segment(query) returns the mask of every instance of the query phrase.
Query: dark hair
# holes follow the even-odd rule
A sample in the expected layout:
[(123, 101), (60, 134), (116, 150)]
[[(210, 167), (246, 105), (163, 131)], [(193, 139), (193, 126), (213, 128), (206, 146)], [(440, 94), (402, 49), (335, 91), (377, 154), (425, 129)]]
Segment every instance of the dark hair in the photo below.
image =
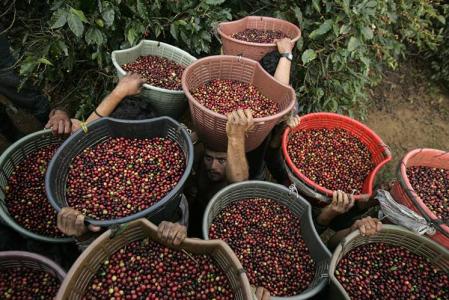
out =
[(156, 116), (154, 112), (149, 103), (142, 99), (137, 97), (125, 97), (117, 107), (111, 114), (111, 117), (119, 119), (132, 120), (141, 120), (154, 118)]
[(259, 62), (266, 72), (267, 71), (270, 75), (274, 76), (275, 72), (281, 56), (280, 55), (276, 50), (265, 55)]

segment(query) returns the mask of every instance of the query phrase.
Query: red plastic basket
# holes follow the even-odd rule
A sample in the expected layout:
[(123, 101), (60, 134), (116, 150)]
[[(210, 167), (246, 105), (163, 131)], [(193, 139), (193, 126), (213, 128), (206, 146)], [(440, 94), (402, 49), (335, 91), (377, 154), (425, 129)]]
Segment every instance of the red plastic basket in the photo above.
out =
[(259, 61), (266, 54), (277, 50), (277, 47), (275, 43), (256, 43), (239, 40), (232, 37), (233, 34), (248, 29), (275, 30), (280, 31), (287, 35), (295, 43), (301, 36), (301, 31), (297, 26), (284, 20), (274, 18), (258, 16), (247, 16), (247, 17), (231, 22), (224, 22), (220, 23), (217, 30), (221, 38), (223, 46), (223, 53), (226, 55), (238, 55)]
[(449, 226), (441, 222), (435, 214), (425, 205), (423, 201), (414, 190), (407, 176), (406, 171), (408, 167), (417, 166), (422, 166), (440, 168), (449, 169), (449, 153), (440, 150), (423, 148), (413, 150), (406, 154), (402, 160), (398, 168), (398, 176), (399, 180), (394, 185), (391, 192), (395, 200), (405, 205), (427, 219), (437, 230), (435, 234), (429, 237), (448, 249), (449, 249)]
[(182, 83), (183, 89), (188, 99), (193, 123), (196, 131), (200, 139), (206, 143), (209, 148), (218, 151), (226, 151), (227, 147), (227, 138), (226, 129), (227, 117), (211, 110), (199, 103), (192, 95), (190, 91), (211, 80), (220, 79), (236, 80), (254, 85), (263, 95), (280, 104), (280, 112), (274, 115), (266, 117), (254, 119), (255, 127), (249, 132), (245, 142), (245, 149), (247, 152), (253, 150), (259, 146), (272, 129), (279, 121), (282, 117), (290, 112), (295, 104), (296, 98), (295, 92), (292, 88), (277, 81), (262, 68), (259, 63), (253, 60), (240, 57), (225, 55), (211, 56), (204, 58), (198, 60), (186, 68), (182, 77)]
[(391, 153), (389, 149), (380, 138), (371, 129), (359, 122), (351, 118), (341, 115), (333, 113), (312, 113), (301, 117), (301, 123), (292, 130), (287, 127), (283, 134), (282, 145), (282, 149), (287, 165), (293, 173), (295, 177), (312, 189), (328, 197), (332, 196), (333, 191), (319, 185), (315, 182), (308, 178), (295, 166), (290, 157), (287, 150), (287, 146), (289, 141), (290, 132), (301, 130), (324, 128), (340, 128), (348, 131), (366, 145), (371, 154), (375, 168), (369, 174), (365, 180), (362, 189), (362, 193), (353, 196), (357, 200), (366, 195), (371, 196), (373, 191), (373, 187), (375, 176), (386, 163), (392, 159)]

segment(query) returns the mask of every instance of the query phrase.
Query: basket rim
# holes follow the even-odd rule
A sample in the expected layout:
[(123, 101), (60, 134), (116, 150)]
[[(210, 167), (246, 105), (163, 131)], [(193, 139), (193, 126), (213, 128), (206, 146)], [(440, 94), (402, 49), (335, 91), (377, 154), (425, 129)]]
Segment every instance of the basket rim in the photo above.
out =
[[(158, 44), (158, 46), (165, 47), (173, 51), (179, 52), (190, 58), (192, 61), (192, 63), (198, 59), (189, 53), (179, 48), (169, 44), (163, 42), (152, 40), (148, 40), (142, 39), (139, 43), (132, 47), (126, 49), (116, 50), (112, 51), (111, 56), (112, 61), (118, 72), (125, 76), (127, 73), (117, 62), (116, 58), (117, 54), (124, 53), (122, 52), (127, 52), (130, 50), (136, 50), (141, 48), (145, 44)], [(179, 90), (172, 90), (158, 87), (145, 83), (144, 82), (143, 87), (150, 90), (172, 94), (185, 94), (182, 88)], [(185, 68), (188, 66), (184, 66)], [(151, 55), (153, 54), (148, 54)]]
[(24, 259), (35, 261), (46, 265), (56, 273), (58, 279), (61, 284), (67, 274), (59, 265), (50, 259), (42, 255), (36, 253), (25, 251), (0, 251), (0, 260), (15, 259), (20, 259), (21, 262)]
[(288, 21), (282, 19), (264, 16), (247, 16), (238, 20), (223, 22), (220, 23), (217, 28), (217, 32), (221, 35), (220, 36), (230, 40), (231, 41), (249, 46), (264, 47), (276, 47), (276, 43), (261, 43), (249, 42), (236, 39), (231, 36), (224, 33), (221, 29), (221, 27), (226, 25), (233, 24), (243, 23), (247, 20), (256, 19), (260, 19), (262, 22), (264, 18), (265, 19), (273, 21), (282, 21), (288, 23), (292, 25), (292, 27), (296, 27), (297, 35), (290, 41), (297, 42), (301, 38), (302, 32), (298, 26)]
[(209, 56), (199, 59), (187, 67), (183, 73), (182, 78), (182, 84), (183, 90), (187, 97), (189, 102), (202, 109), (212, 116), (223, 120), (227, 120), (226, 116), (213, 111), (203, 105), (191, 94), (186, 82), (187, 75), (194, 66), (198, 63), (221, 60), (226, 59), (230, 59), (238, 62), (243, 61), (251, 64), (261, 71), (272, 80), (278, 84), (288, 89), (292, 97), (289, 105), (285, 108), (279, 112), (273, 115), (268, 116), (259, 118), (254, 118), (255, 125), (266, 122), (271, 121), (277, 118), (280, 118), (292, 110), (295, 104), (296, 100), (296, 94), (294, 89), (290, 86), (282, 83), (278, 81), (263, 69), (258, 62), (251, 59), (239, 56), (227, 55), (212, 55), (214, 56)]
[[(75, 241), (73, 237), (63, 237), (59, 238), (42, 235), (31, 231), (23, 227), (17, 223), (15, 219), (11, 217), (9, 213), (5, 211), (4, 207), (0, 204), (0, 219), (5, 220), (6, 225), (10, 227), (19, 233), (33, 239), (45, 242), (54, 243), (67, 243)], [(25, 145), (32, 140), (38, 137), (42, 136), (51, 135), (52, 133), (51, 129), (44, 129), (29, 134), (23, 137), (12, 144), (0, 155), (0, 170), (2, 169), (6, 161), (6, 158), (10, 156), (17, 148)], [(48, 196), (47, 199), (48, 202)]]
[[(331, 282), (336, 285), (340, 292), (344, 295), (345, 299), (351, 299), (347, 293), (341, 284), (335, 276), (335, 270), (339, 261), (339, 257), (344, 248), (348, 243), (357, 238), (361, 236), (360, 232), (359, 230), (355, 230), (343, 239), (339, 244), (333, 253), (330, 262), (328, 272), (329, 277)], [(438, 251), (449, 257), (449, 250), (440, 245), (432, 240), (416, 234), (400, 226), (396, 225), (384, 224), (380, 232), (393, 232), (405, 235), (407, 235), (421, 242), (429, 245)], [(387, 239), (385, 242), (388, 243)], [(394, 245), (394, 243), (390, 243)]]
[[(86, 216), (85, 221), (90, 224), (102, 227), (129, 222), (139, 218), (144, 217), (151, 211), (157, 211), (162, 206), (166, 204), (168, 200), (174, 196), (176, 186), (180, 185), (183, 186), (189, 177), (193, 164), (193, 145), (190, 137), (185, 128), (172, 118), (167, 116), (160, 117), (144, 120), (124, 120), (108, 117), (102, 117), (88, 124), (87, 128), (98, 123), (107, 123), (138, 124), (153, 123), (156, 127), (158, 123), (166, 121), (170, 122), (174, 127), (181, 131), (182, 134), (187, 142), (188, 151), (188, 155), (186, 158), (186, 167), (184, 173), (174, 188), (167, 193), (163, 198), (151, 206), (134, 214), (133, 214), (120, 218), (104, 220), (95, 220)], [(47, 169), (45, 180), (45, 188), (47, 196), (52, 206), (59, 212), (62, 208), (56, 202), (54, 198), (56, 197), (50, 187), (49, 181), (51, 181), (50, 174), (55, 167), (55, 158), (59, 156), (64, 148), (72, 144), (77, 137), (85, 134), (83, 130), (78, 130), (65, 141), (56, 152)], [(66, 200), (66, 195), (64, 195), (64, 200)]]
[(379, 146), (381, 146), (386, 157), (370, 171), (367, 177), (368, 181), (368, 193), (354, 195), (354, 200), (359, 200), (366, 195), (370, 197), (372, 196), (375, 176), (385, 164), (392, 160), (391, 152), (388, 147), (376, 133), (364, 124), (356, 120), (346, 116), (335, 113), (321, 112), (307, 114), (301, 117), (302, 122), (299, 125), (292, 129), (288, 127), (285, 129), (282, 138), (282, 152), (289, 168), (290, 168), (294, 175), (311, 187), (315, 188), (319, 192), (331, 197), (334, 192), (318, 184), (307, 177), (296, 167), (287, 151), (287, 147), (289, 140), (289, 136), (290, 132), (294, 132), (300, 130), (304, 120), (311, 119), (315, 119), (323, 116), (355, 125), (361, 128), (366, 132), (373, 137), (374, 140), (378, 142)]
[[(401, 187), (406, 193), (411, 199), (414, 204), (419, 206), (419, 211), (423, 211), (432, 221), (440, 220), (428, 207), (414, 189), (410, 182), (406, 171), (408, 162), (415, 156), (421, 153), (430, 153), (435, 154), (435, 156), (439, 155), (443, 156), (449, 152), (441, 150), (429, 148), (418, 148), (408, 152), (402, 159), (399, 164), (398, 173), (400, 179), (399, 182)], [(449, 224), (440, 224), (439, 226), (445, 231), (449, 233)]]

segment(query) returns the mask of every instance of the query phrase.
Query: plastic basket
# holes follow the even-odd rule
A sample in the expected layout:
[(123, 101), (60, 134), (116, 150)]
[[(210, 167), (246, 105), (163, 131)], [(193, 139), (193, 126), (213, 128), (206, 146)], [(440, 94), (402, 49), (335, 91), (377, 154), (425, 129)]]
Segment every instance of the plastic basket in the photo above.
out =
[(402, 246), (414, 253), (429, 259), (431, 263), (437, 266), (444, 271), (449, 272), (449, 252), (441, 246), (426, 238), (418, 235), (401, 227), (394, 225), (384, 225), (382, 230), (375, 235), (369, 237), (360, 235), (359, 231), (355, 231), (348, 235), (336, 249), (333, 254), (330, 264), (329, 271), (329, 275), (331, 282), (331, 286), (330, 291), (331, 299), (344, 299), (349, 300), (350, 298), (343, 287), (334, 275), (336, 268), (340, 260), (351, 250), (359, 246), (370, 243), (384, 243), (398, 246)]
[[(80, 299), (86, 290), (90, 280), (105, 260), (118, 250), (131, 242), (149, 237), (152, 240), (159, 241), (157, 234), (157, 227), (146, 219), (139, 219), (123, 226), (124, 230), (116, 235), (109, 229), (98, 238), (84, 251), (74, 264), (70, 270), (60, 289), (56, 299), (69, 299), (73, 300)], [(241, 299), (250, 300), (252, 292), (246, 274), (237, 258), (230, 248), (223, 242), (218, 240), (208, 241), (186, 238), (180, 246), (174, 249), (183, 249), (191, 253), (206, 254), (210, 254), (225, 272), (230, 281), (236, 295), (236, 299)]]
[(23, 227), (15, 221), (15, 220), (9, 213), (5, 201), (5, 188), (8, 183), (8, 179), (12, 174), (16, 168), (27, 156), (43, 147), (54, 144), (60, 144), (64, 141), (61, 138), (54, 136), (50, 130), (42, 130), (30, 134), (17, 141), (4, 151), (0, 157), (0, 219), (16, 231), (26, 237), (49, 243), (63, 243), (72, 242), (73, 238), (69, 237), (57, 238), (53, 237), (49, 237), (35, 233)]
[[(166, 58), (175, 62), (185, 67), (196, 61), (196, 58), (188, 53), (178, 48), (168, 44), (156, 41), (148, 40), (142, 40), (140, 43), (133, 47), (128, 49), (113, 51), (111, 57), (119, 78), (123, 77), (126, 73), (126, 71), (122, 69), (121, 65), (135, 61), (140, 56), (152, 55)], [(184, 113), (187, 103), (184, 92), (181, 90), (171, 90), (154, 86), (147, 84), (143, 84), (144, 89), (140, 95), (143, 99), (147, 100), (160, 116), (169, 116), (174, 118), (178, 118)]]
[(217, 193), (210, 201), (205, 211), (203, 218), (203, 234), (206, 239), (209, 239), (209, 229), (215, 217), (227, 206), (236, 201), (249, 198), (260, 198), (271, 199), (288, 207), (294, 214), (300, 218), (302, 235), (313, 259), (316, 265), (315, 277), (311, 284), (304, 292), (299, 295), (288, 297), (272, 297), (272, 299), (307, 299), (312, 297), (321, 291), (327, 285), (327, 278), (328, 266), (331, 254), (321, 240), (314, 227), (311, 215), (311, 206), (301, 197), (294, 192), (281, 185), (262, 181), (246, 181), (244, 182), (236, 183), (228, 186)]
[(184, 153), (186, 162), (186, 170), (176, 186), (164, 197), (155, 204), (150, 207), (132, 215), (117, 219), (101, 220), (86, 219), (87, 223), (106, 227), (114, 224), (125, 223), (139, 218), (146, 217), (152, 221), (158, 223), (163, 220), (169, 220), (179, 205), (181, 191), (190, 173), (193, 162), (193, 146), (190, 137), (185, 129), (176, 121), (168, 117), (160, 117), (149, 120), (133, 121), (120, 120), (111, 118), (101, 118), (89, 124), (87, 134), (82, 129), (70, 136), (61, 146), (55, 154), (49, 165), (46, 175), (46, 190), (48, 198), (55, 209), (59, 212), (62, 207), (68, 206), (66, 199), (66, 183), (70, 164), (72, 159), (88, 147), (91, 147), (104, 141), (110, 137), (144, 138), (163, 137), (167, 137), (178, 143)]
[[(333, 191), (319, 185), (305, 176), (293, 163), (288, 153), (287, 148), (291, 131), (325, 128), (338, 128), (346, 130), (366, 145), (371, 154), (373, 162), (375, 166), (368, 175), (364, 181), (361, 194), (355, 194), (354, 197), (357, 201), (364, 195), (371, 196), (373, 192), (373, 188), (375, 177), (383, 166), (392, 159), (391, 153), (388, 147), (371, 129), (359, 122), (351, 118), (341, 115), (333, 113), (312, 113), (301, 117), (301, 123), (293, 129), (287, 127), (284, 132), (282, 140), (282, 150), (284, 158), (288, 167), (295, 178), (294, 182), (300, 181), (313, 190), (327, 197), (332, 197)], [(297, 189), (302, 189), (300, 184)]]
[(240, 57), (225, 55), (220, 56), (212, 56), (201, 59), (189, 66), (184, 72), (182, 78), (182, 86), (188, 98), (193, 123), (200, 139), (204, 141), (208, 147), (218, 151), (226, 151), (227, 147), (227, 138), (226, 129), (227, 117), (210, 110), (201, 104), (191, 95), (190, 91), (209, 81), (214, 79), (235, 80), (254, 85), (263, 95), (280, 104), (280, 112), (272, 116), (254, 119), (255, 125), (253, 129), (248, 134), (245, 143), (246, 152), (253, 150), (259, 146), (272, 129), (279, 121), (282, 117), (290, 112), (295, 104), (296, 98), (295, 92), (292, 88), (277, 81), (262, 68), (259, 63), (250, 59)]
[(408, 167), (417, 166), (423, 166), (439, 168), (449, 169), (449, 153), (440, 150), (432, 149), (415, 149), (405, 155), (398, 167), (398, 181), (394, 185), (391, 192), (394, 199), (408, 207), (424, 217), (436, 230), (434, 235), (428, 236), (431, 238), (448, 249), (449, 249), (449, 226), (445, 224), (425, 205), (423, 201), (414, 190), (407, 177), (406, 170)]
[(273, 51), (277, 51), (277, 47), (275, 43), (256, 43), (239, 40), (232, 37), (233, 34), (240, 32), (246, 29), (250, 29), (271, 30), (280, 31), (287, 35), (293, 42), (298, 41), (301, 36), (301, 31), (297, 26), (284, 20), (269, 17), (255, 16), (247, 16), (247, 17), (231, 22), (224, 22), (220, 23), (217, 30), (221, 38), (223, 46), (223, 53), (226, 55), (237, 55), (249, 58), (258, 61), (268, 53)]

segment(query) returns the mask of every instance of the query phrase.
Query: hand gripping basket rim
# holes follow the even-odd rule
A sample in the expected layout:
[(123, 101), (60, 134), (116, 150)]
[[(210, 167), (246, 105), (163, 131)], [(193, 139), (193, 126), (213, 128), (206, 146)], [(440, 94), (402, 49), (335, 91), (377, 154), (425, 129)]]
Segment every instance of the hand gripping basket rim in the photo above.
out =
[[(314, 232), (317, 239), (316, 241), (321, 247), (321, 248), (327, 257), (327, 265), (331, 255), (331, 254), (316, 232), (312, 219), (312, 210), (310, 204), (293, 191), (281, 185), (270, 182), (251, 180), (235, 183), (227, 186), (215, 194), (208, 204), (204, 213), (202, 227), (203, 237), (207, 240), (209, 240), (209, 232), (208, 217), (214, 205), (219, 199), (228, 194), (228, 191), (236, 190), (240, 188), (242, 189), (246, 187), (256, 186), (265, 188), (269, 191), (276, 189), (281, 190), (292, 195), (296, 195), (295, 201), (299, 201), (305, 206), (307, 222)], [(271, 296), (271, 299), (276, 300), (298, 300), (309, 299), (317, 294), (327, 285), (328, 281), (325, 274), (321, 274), (317, 280), (320, 281), (313, 289), (298, 295), (286, 297), (277, 297)], [(258, 195), (254, 195), (254, 197), (259, 197)], [(310, 249), (308, 250), (311, 252), (314, 250)], [(315, 277), (312, 282), (316, 280)]]
[[(356, 124), (360, 128), (369, 133), (378, 143), (378, 145), (384, 148), (384, 152), (387, 157), (373, 168), (368, 176), (368, 195), (371, 196), (373, 192), (373, 188), (375, 176), (385, 164), (392, 160), (391, 152), (379, 136), (371, 129), (362, 123), (349, 117), (334, 113), (329, 113), (319, 112), (317, 113), (311, 113), (301, 117), (301, 123), (292, 130), (288, 126), (284, 131), (282, 139), (282, 151), (288, 166), (295, 176), (306, 183), (308, 186), (329, 197), (332, 196), (333, 191), (319, 185), (305, 176), (295, 165), (288, 154), (287, 147), (289, 139), (289, 133), (297, 131), (297, 129), (301, 127), (304, 121), (308, 119), (323, 116), (341, 120), (349, 123)], [(353, 195), (355, 200), (358, 200), (366, 194)]]
[[(188, 178), (193, 165), (193, 145), (189, 135), (184, 127), (170, 117), (165, 116), (163, 117), (159, 117), (147, 120), (124, 120), (107, 117), (103, 117), (92, 122), (87, 127), (88, 130), (92, 126), (98, 123), (105, 122), (112, 122), (126, 124), (139, 124), (152, 123), (157, 124), (158, 122), (167, 121), (178, 127), (187, 142), (188, 151), (188, 155), (186, 158), (186, 168), (181, 178), (178, 182), (176, 186), (157, 202), (151, 206), (134, 214), (126, 216), (121, 218), (104, 220), (96, 220), (86, 217), (85, 222), (91, 224), (99, 226), (108, 226), (121, 223), (125, 223), (146, 216), (151, 212), (156, 211), (164, 205), (178, 192), (177, 187), (184, 185)], [(45, 180), (45, 185), (47, 196), (51, 204), (58, 212), (62, 209), (55, 200), (56, 196), (50, 187), (50, 180), (51, 182), (50, 174), (52, 169), (55, 168), (55, 158), (61, 155), (61, 153), (66, 146), (71, 144), (73, 140), (85, 134), (83, 130), (79, 130), (71, 135), (60, 147), (55, 154), (48, 167)], [(96, 145), (98, 144), (93, 144), (89, 147)], [(64, 202), (66, 200), (64, 194)]]
[[(157, 236), (157, 226), (146, 219), (142, 218), (120, 226), (114, 229), (109, 229), (102, 234), (84, 250), (70, 269), (58, 292), (56, 299), (61, 300), (69, 299), (74, 294), (82, 296), (79, 291), (73, 292), (79, 279), (83, 277), (82, 270), (86, 269), (95, 274), (97, 270), (92, 270), (92, 262), (101, 264), (102, 257), (99, 251), (94, 251), (101, 247), (101, 252), (108, 254), (109, 258), (113, 253), (111, 248), (117, 248), (116, 251), (125, 245), (141, 238), (134, 238), (133, 230), (147, 231), (144, 233), (139, 234), (159, 243)], [(190, 251), (202, 247), (216, 250), (221, 248), (232, 265), (236, 267), (236, 277), (240, 286), (242, 295), (245, 300), (252, 300), (252, 291), (246, 274), (240, 262), (228, 245), (220, 240), (205, 241), (200, 239), (186, 238), (181, 245), (172, 248), (179, 250), (183, 249)], [(108, 247), (102, 245), (106, 243), (110, 244), (112, 243), (119, 244)], [(196, 253), (209, 253), (206, 251), (199, 251)], [(122, 240), (111, 241), (109, 240), (117, 238)], [(93, 276), (93, 274), (89, 274), (86, 276)], [(88, 267), (85, 266), (89, 263)]]
[[(192, 68), (198, 63), (217, 60), (224, 58), (232, 59), (249, 63), (255, 64), (255, 68), (259, 69), (267, 75), (271, 77), (271, 75), (264, 70), (257, 62), (251, 59), (243, 57), (238, 57), (230, 55), (213, 55), (215, 56), (210, 56), (199, 59), (187, 67), (183, 73), (182, 78), (182, 86), (185, 93), (189, 101), (191, 101), (195, 106), (200, 107), (210, 114), (214, 117), (219, 118), (223, 120), (227, 120), (226, 116), (213, 111), (203, 105), (191, 94), (186, 82), (188, 82), (186, 78), (191, 68)], [(296, 97), (295, 91), (289, 86), (277, 81), (277, 83), (281, 85), (290, 89), (294, 96), (290, 104), (283, 110), (273, 115), (268, 116), (259, 118), (254, 118), (254, 123), (261, 123), (275, 119), (281, 117), (287, 113), (292, 110), (293, 106), (295, 105)]]
[[(187, 52), (179, 48), (169, 44), (157, 41), (151, 40), (141, 40), (139, 43), (132, 47), (126, 49), (118, 50), (114, 50), (111, 54), (112, 61), (118, 72), (125, 76), (127, 73), (117, 62), (116, 55), (122, 53), (127, 52), (131, 50), (135, 50), (139, 48), (145, 44), (156, 44), (161, 45), (174, 51), (182, 52), (186, 56), (190, 57), (193, 62), (198, 59), (191, 55)], [(158, 87), (145, 83), (143, 85), (144, 88), (160, 92), (163, 92), (171, 94), (177, 94), (181, 95), (184, 94), (184, 90), (172, 90)]]
[[(71, 237), (62, 237), (60, 238), (44, 236), (31, 231), (23, 227), (14, 220), (7, 211), (6, 205), (0, 204), (0, 219), (4, 220), (7, 224), (9, 226), (21, 234), (33, 239), (49, 243), (65, 243), (72, 242), (75, 240)], [(25, 156), (22, 146), (26, 145), (31, 141), (35, 141), (40, 137), (44, 137), (49, 135), (52, 136), (51, 130), (45, 129), (27, 135), (19, 140), (15, 142), (11, 145), (1, 154), (0, 159), (0, 173), (1, 171), (7, 180), (8, 178), (3, 171), (3, 166), (12, 154), (17, 150), (22, 149), (21, 153)], [(4, 191), (1, 192), (5, 195)], [(22, 156), (21, 160), (24, 158)], [(4, 200), (0, 200), (2, 202)]]
[(39, 268), (34, 268), (41, 270), (43, 269), (41, 265), (43, 265), (49, 269), (53, 271), (60, 283), (64, 280), (66, 276), (66, 272), (58, 265), (53, 261), (46, 257), (35, 253), (24, 251), (0, 251), (0, 270), (2, 269), (2, 265), (1, 261), (11, 260), (13, 259), (18, 261), (12, 264), (17, 264), (17, 266), (23, 265), (23, 262), (30, 261), (34, 264), (39, 265)]
[[(411, 246), (405, 246), (400, 243), (394, 242), (388, 242), (392, 240), (390, 238), (382, 237), (390, 233), (402, 237), (401, 241), (406, 238), (414, 240), (429, 247), (435, 252), (439, 253), (439, 255), (431, 258), (430, 260), (443, 260), (446, 272), (449, 272), (449, 251), (440, 245), (429, 239), (414, 233), (402, 227), (395, 225), (383, 225), (382, 229), (378, 234), (371, 236), (361, 236), (360, 232), (357, 230), (348, 235), (336, 248), (332, 256), (329, 268), (329, 277), (331, 282), (342, 295), (343, 299), (350, 300), (349, 296), (334, 274), (339, 261), (344, 257), (342, 253), (347, 245), (354, 241), (360, 240), (360, 245), (369, 244), (367, 243), (385, 242), (394, 245), (402, 246), (415, 253), (421, 250), (422, 247), (414, 248)], [(357, 246), (351, 247), (352, 250)]]
[(444, 151), (430, 148), (419, 148), (411, 151), (406, 154), (400, 162), (398, 169), (398, 175), (400, 186), (405, 192), (410, 199), (423, 217), (428, 221), (432, 223), (446, 238), (449, 238), (449, 224), (441, 224), (438, 222), (439, 218), (431, 211), (419, 196), (413, 188), (408, 178), (406, 171), (407, 167), (406, 165), (408, 161), (417, 155), (424, 152), (431, 152), (437, 156), (443, 156), (447, 155), (447, 159), (449, 160), (449, 152)]
[(301, 32), (299, 28), (299, 27), (292, 23), (282, 19), (275, 18), (263, 16), (249, 16), (233, 21), (223, 22), (218, 25), (217, 31), (221, 37), (224, 37), (234, 42), (239, 43), (250, 46), (256, 46), (265, 47), (269, 46), (272, 47), (276, 46), (276, 43), (261, 43), (249, 42), (237, 39), (232, 37), (232, 35), (228, 35), (222, 32), (221, 28), (223, 25), (234, 24), (244, 22), (249, 19), (255, 19), (255, 18), (263, 20), (263, 19), (273, 21), (281, 21), (289, 23), (293, 26), (297, 28), (298, 32), (296, 36), (292, 39), (291, 38), (292, 42), (297, 42), (301, 37)]

